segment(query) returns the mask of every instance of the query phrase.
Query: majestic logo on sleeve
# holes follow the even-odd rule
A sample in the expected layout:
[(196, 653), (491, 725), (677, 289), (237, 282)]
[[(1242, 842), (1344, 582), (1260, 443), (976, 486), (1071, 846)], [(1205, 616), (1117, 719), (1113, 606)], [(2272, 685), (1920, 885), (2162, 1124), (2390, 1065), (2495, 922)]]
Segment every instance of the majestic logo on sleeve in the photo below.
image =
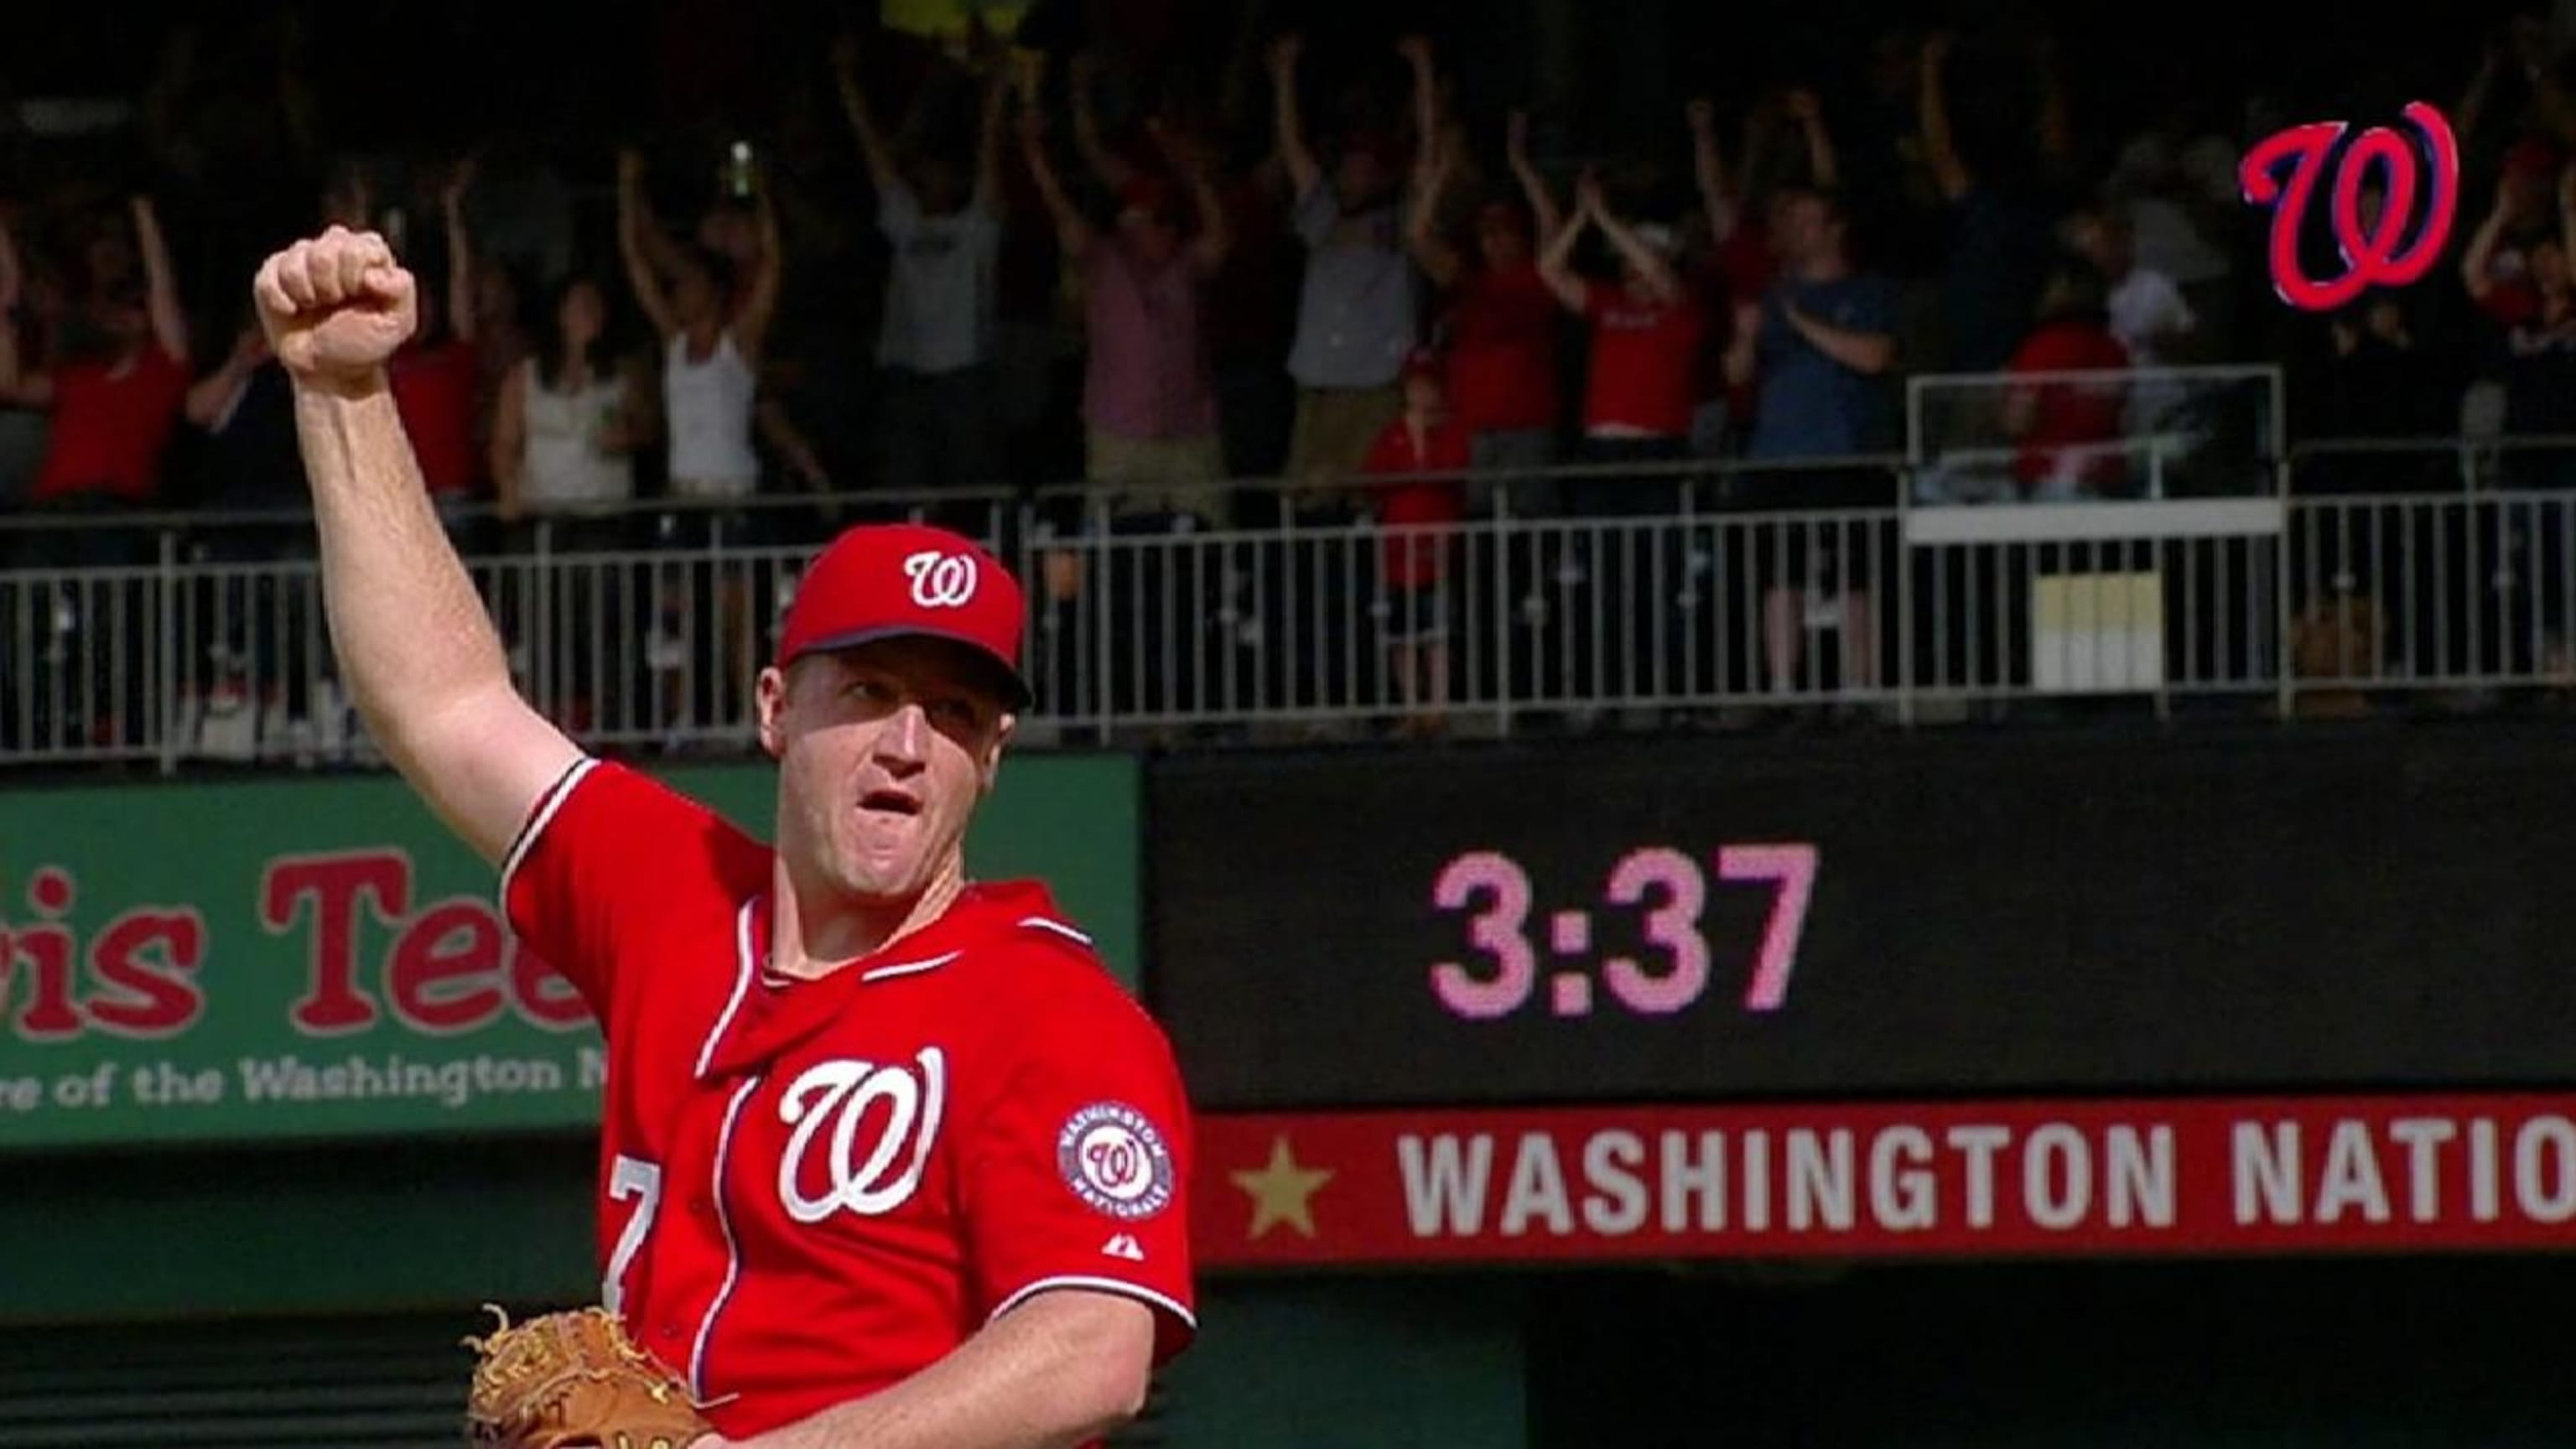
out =
[(910, 581), (911, 598), (919, 606), (925, 608), (961, 607), (972, 599), (979, 582), (978, 562), (971, 556), (924, 549), (906, 557), (902, 565)]
[(1168, 1206), (1174, 1190), (1174, 1164), (1160, 1132), (1142, 1112), (1123, 1102), (1095, 1102), (1071, 1114), (1059, 1134), (1057, 1148), (1059, 1170), (1069, 1188), (1096, 1212), (1130, 1222), (1148, 1217)]
[(902, 1206), (919, 1187), (944, 1110), (945, 1060), (938, 1047), (921, 1049), (913, 1063), (876, 1064), (847, 1058), (820, 1063), (800, 1073), (782, 1094), (780, 1118), (793, 1129), (780, 1160), (778, 1186), (781, 1203), (792, 1219), (811, 1225), (842, 1209), (861, 1216), (879, 1216)]

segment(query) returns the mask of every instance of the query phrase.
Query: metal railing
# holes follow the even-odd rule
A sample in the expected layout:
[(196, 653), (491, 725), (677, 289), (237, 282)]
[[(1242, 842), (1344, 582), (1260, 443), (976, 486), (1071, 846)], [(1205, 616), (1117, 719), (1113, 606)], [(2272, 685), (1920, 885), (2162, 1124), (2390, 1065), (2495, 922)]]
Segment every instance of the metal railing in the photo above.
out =
[[(1779, 709), (1839, 705), (1902, 724), (2084, 698), (2160, 712), (2203, 703), (2292, 716), (2513, 689), (2576, 690), (2576, 493), (2526, 489), (2576, 450), (2446, 441), (2318, 449), (2260, 463), (2269, 488), (2213, 497), (1973, 504), (1938, 501), (1911, 459), (1855, 459), (1799, 470), (1706, 464), (1548, 471), (1543, 480), (1583, 511), (1520, 516), (1513, 485), (1489, 489), (1495, 510), (1450, 524), (1381, 527), (1368, 492), (1324, 500), (1251, 484), (1212, 490), (1194, 513), (1133, 515), (1094, 491), (951, 497), (910, 506), (847, 498), (837, 512), (650, 509), (620, 518), (535, 523), (496, 537), (459, 520), (471, 565), (528, 697), (594, 746), (682, 750), (749, 749), (752, 684), (813, 544), (861, 514), (930, 516), (980, 537), (1015, 563), (1028, 590), (1033, 738), (1124, 742), (1209, 734), (1297, 738), (1380, 730), (1476, 732), (1764, 719)], [(20, 566), (0, 572), (0, 762), (366, 761), (370, 758), (332, 668), (308, 523), (198, 517), (0, 528)]]

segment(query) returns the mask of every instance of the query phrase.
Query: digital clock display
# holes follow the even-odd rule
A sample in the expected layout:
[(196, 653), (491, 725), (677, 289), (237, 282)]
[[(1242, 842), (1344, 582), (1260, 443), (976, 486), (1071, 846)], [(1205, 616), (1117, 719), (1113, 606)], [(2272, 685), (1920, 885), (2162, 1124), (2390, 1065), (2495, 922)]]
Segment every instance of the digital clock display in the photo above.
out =
[(2576, 1079), (2564, 1023), (2576, 1020), (2576, 896), (2563, 879), (2576, 855), (2576, 738), (2291, 735), (2215, 739), (1922, 737), (1781, 741), (1587, 741), (1573, 745), (1173, 758), (1151, 771), (1148, 999), (1170, 1035), (1194, 1101), (1211, 1110), (1880, 1095), (2550, 1087)]
[[(1602, 957), (1593, 955), (1595, 917), (1588, 908), (1559, 908), (1537, 921), (1531, 877), (1519, 862), (1502, 851), (1476, 849), (1449, 858), (1432, 881), (1433, 907), (1462, 914), (1480, 965), (1444, 959), (1429, 972), (1432, 991), (1453, 1014), (1471, 1020), (1508, 1016), (1529, 1006), (1544, 974), (1552, 1014), (1581, 1017), (1594, 1008), (1592, 966), (1611, 999), (1628, 1012), (1664, 1017), (1692, 1008), (1707, 994), (1720, 969), (1707, 928), (1711, 873), (1692, 853), (1666, 845), (1631, 849), (1610, 869), (1600, 897), (1603, 909), (1635, 916), (1643, 949)], [(1757, 946), (1751, 951), (1740, 1003), (1747, 1012), (1776, 1010), (1786, 998), (1819, 862), (1813, 844), (1720, 846), (1710, 858), (1717, 881), (1764, 886), (1772, 902)]]

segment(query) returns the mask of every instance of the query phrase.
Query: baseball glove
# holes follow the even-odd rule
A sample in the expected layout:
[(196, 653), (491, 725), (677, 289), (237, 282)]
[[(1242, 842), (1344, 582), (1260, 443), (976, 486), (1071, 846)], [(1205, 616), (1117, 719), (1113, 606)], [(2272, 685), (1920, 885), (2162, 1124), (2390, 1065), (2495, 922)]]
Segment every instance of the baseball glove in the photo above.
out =
[(473, 1374), (466, 1412), (468, 1443), (486, 1449), (684, 1449), (711, 1430), (682, 1382), (628, 1338), (616, 1317), (597, 1307), (551, 1313), (513, 1326), (501, 1309), (487, 1305), (500, 1321), (492, 1335), (462, 1341), (481, 1356)]

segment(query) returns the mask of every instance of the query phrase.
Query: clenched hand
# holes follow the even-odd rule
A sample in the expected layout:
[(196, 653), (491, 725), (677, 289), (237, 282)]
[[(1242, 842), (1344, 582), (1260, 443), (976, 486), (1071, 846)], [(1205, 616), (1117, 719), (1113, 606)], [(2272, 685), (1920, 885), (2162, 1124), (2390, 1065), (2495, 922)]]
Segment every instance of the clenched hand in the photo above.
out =
[(367, 384), (417, 326), (416, 285), (380, 235), (333, 226), (317, 237), (301, 241), (271, 256), (260, 268), (252, 289), (262, 328), (278, 360), (298, 383), (348, 388)]

